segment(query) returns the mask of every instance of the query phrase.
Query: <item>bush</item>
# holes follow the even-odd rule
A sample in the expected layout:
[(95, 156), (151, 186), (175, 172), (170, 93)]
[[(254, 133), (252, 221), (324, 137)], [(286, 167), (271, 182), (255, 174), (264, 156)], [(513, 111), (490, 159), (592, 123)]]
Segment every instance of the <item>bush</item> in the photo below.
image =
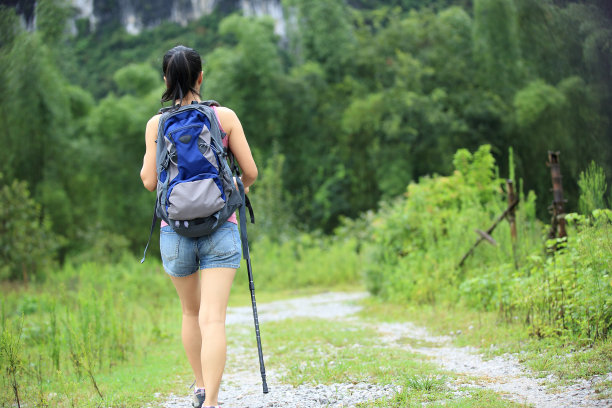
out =
[[(483, 146), (473, 154), (463, 149), (456, 153), (454, 161), (456, 170), (449, 176), (423, 177), (419, 182), (410, 184), (404, 197), (390, 204), (384, 204), (372, 221), (372, 241), (368, 248), (367, 282), (370, 290), (386, 299), (432, 303), (439, 299), (455, 300), (459, 295), (458, 287), (464, 280), (474, 277), (482, 278), (479, 269), (485, 269), (488, 264), (512, 261), (512, 248), (507, 223), (499, 224), (493, 235), (499, 244), (497, 249), (482, 243), (468, 260), (463, 269), (458, 267), (459, 261), (478, 236), (472, 232), (476, 228), (485, 229), (507, 206), (501, 187), (501, 180), (496, 177), (495, 163), (488, 146)], [(531, 210), (534, 197), (530, 197), (516, 216), (525, 220), (525, 228), (533, 222)]]
[(546, 259), (534, 256), (525, 267), (520, 277), (511, 281), (512, 304), (516, 306), (522, 318), (530, 323), (533, 333), (540, 336), (551, 334), (561, 335), (567, 333), (586, 339), (602, 339), (607, 337), (612, 327), (612, 210), (595, 210), (590, 217), (570, 213), (566, 218), (568, 222), (568, 240), (560, 251)]
[[(50, 222), (42, 215), (40, 207), (31, 197), (26, 182), (14, 180), (11, 184), (3, 185), (0, 191), (0, 280), (11, 280), (22, 279), (26, 282), (32, 277), (43, 277), (45, 271), (54, 263), (56, 250), (58, 245), (58, 237), (52, 234)], [(4, 178), (0, 173), (0, 183), (4, 183)]]

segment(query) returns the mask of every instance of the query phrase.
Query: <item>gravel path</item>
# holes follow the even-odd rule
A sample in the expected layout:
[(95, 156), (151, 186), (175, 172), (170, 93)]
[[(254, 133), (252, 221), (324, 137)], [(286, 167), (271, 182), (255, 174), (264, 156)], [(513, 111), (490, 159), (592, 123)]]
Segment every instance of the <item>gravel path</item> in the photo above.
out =
[[(598, 381), (612, 380), (612, 372), (606, 377), (580, 381), (571, 386), (549, 393), (544, 385), (545, 379), (536, 379), (510, 355), (499, 356), (489, 360), (483, 360), (477, 349), (469, 347), (453, 347), (451, 336), (431, 336), (425, 328), (408, 323), (381, 323), (373, 327), (379, 331), (381, 343), (393, 347), (403, 348), (429, 357), (445, 369), (477, 379), (446, 384), (452, 389), (468, 386), (491, 389), (516, 402), (531, 404), (537, 408), (612, 407), (612, 399), (596, 401), (593, 387)], [(227, 352), (230, 357), (220, 392), (220, 401), (223, 408), (253, 408), (276, 407), (298, 408), (331, 407), (351, 407), (359, 403), (373, 400), (392, 395), (401, 388), (395, 386), (384, 386), (366, 383), (319, 385), (301, 385), (297, 387), (281, 383), (282, 373), (267, 368), (266, 373), (270, 392), (263, 395), (256, 351), (230, 347)], [(359, 311), (360, 307), (354, 302), (369, 296), (365, 293), (327, 293), (308, 297), (258, 304), (259, 323), (301, 317), (332, 319), (348, 319), (356, 324), (367, 325), (349, 317)], [(228, 308), (227, 325), (236, 325), (245, 331), (252, 332), (253, 319), (251, 307)], [(189, 397), (172, 395), (160, 405), (149, 405), (166, 408), (191, 408)], [(413, 339), (417, 344), (424, 343), (429, 346), (410, 346), (405, 339)], [(249, 369), (239, 371), (236, 367), (244, 367)], [(262, 334), (265, 340), (265, 328)]]
[[(571, 386), (560, 388), (559, 392), (551, 393), (546, 389), (545, 382), (556, 379), (551, 375), (544, 379), (537, 379), (522, 366), (513, 355), (506, 354), (485, 361), (475, 347), (455, 347), (451, 345), (452, 340), (451, 336), (431, 336), (425, 328), (416, 326), (410, 323), (384, 323), (376, 326), (383, 340), (391, 346), (400, 347), (430, 357), (445, 369), (462, 374), (477, 377), (478, 380), (461, 384), (491, 389), (497, 392), (510, 400), (525, 404), (533, 404), (536, 408), (589, 407), (597, 408), (612, 407), (612, 399), (600, 400), (594, 399), (595, 393), (593, 386), (600, 381), (612, 380), (612, 373), (608, 373), (607, 377), (596, 377), (590, 380), (581, 380)], [(405, 340), (399, 341), (406, 338), (433, 345), (429, 347), (407, 345)]]

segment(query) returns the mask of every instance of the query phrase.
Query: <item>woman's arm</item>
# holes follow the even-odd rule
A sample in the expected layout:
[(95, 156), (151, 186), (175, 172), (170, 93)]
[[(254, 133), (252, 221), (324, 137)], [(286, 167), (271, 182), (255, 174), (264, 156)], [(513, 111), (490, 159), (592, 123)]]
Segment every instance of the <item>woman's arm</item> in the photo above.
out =
[(229, 148), (237, 161), (242, 171), (241, 179), (246, 189), (253, 184), (259, 174), (241, 124), (235, 112), (228, 108), (219, 106), (216, 110), (222, 127), (227, 134), (229, 141)]
[(154, 191), (157, 186), (156, 152), (156, 142), (158, 131), (158, 127), (160, 115), (159, 114), (154, 116), (148, 121), (145, 134), (146, 150), (143, 160), (143, 165), (140, 174), (144, 187), (150, 191)]

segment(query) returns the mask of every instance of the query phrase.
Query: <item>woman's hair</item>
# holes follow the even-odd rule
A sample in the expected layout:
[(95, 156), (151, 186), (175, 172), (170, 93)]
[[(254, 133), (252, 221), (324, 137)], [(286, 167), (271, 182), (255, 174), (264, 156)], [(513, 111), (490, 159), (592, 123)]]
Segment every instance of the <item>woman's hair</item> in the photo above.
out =
[(164, 55), (162, 66), (163, 72), (166, 79), (167, 88), (162, 95), (161, 102), (182, 100), (190, 91), (199, 96), (198, 92), (194, 87), (199, 75), (202, 70), (202, 65), (200, 55), (194, 50), (184, 46), (180, 45), (171, 49)]

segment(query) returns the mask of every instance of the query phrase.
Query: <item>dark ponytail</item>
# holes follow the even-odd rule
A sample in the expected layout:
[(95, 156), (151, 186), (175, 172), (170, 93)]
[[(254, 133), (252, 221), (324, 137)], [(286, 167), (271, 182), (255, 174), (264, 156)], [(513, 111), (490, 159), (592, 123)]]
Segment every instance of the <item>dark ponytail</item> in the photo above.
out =
[(199, 96), (198, 92), (194, 87), (202, 69), (202, 65), (200, 55), (193, 49), (183, 46), (176, 46), (170, 50), (164, 55), (162, 67), (166, 80), (167, 88), (161, 98), (161, 102), (172, 101), (173, 103), (177, 100), (181, 101), (190, 91)]

